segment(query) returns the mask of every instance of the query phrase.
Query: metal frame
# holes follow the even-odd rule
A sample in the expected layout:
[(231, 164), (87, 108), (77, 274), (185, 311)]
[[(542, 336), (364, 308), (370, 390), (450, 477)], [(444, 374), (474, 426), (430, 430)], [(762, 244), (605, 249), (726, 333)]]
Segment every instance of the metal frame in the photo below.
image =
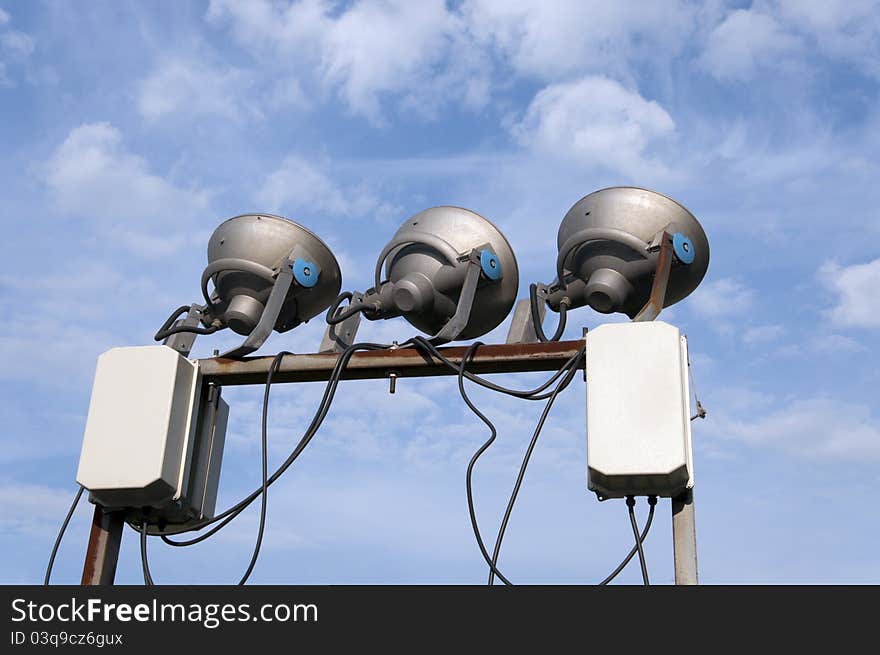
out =
[[(468, 370), (478, 374), (557, 371), (583, 347), (583, 340), (540, 343), (493, 344), (480, 347), (468, 361)], [(456, 373), (438, 360), (410, 347), (354, 353), (340, 379), (390, 379), (417, 377), (450, 376)], [(106, 512), (96, 504), (94, 522), (89, 542), (82, 581), (84, 585), (113, 584), (122, 531), (123, 518), (119, 512)], [(689, 491), (686, 497), (673, 499), (673, 529), (675, 574), (676, 584), (697, 584), (696, 546), (693, 517), (693, 494)], [(199, 360), (203, 385), (231, 386), (236, 385), (264, 384), (273, 356), (234, 360), (219, 357)], [(286, 383), (329, 380), (339, 353), (285, 355), (273, 377), (273, 383)], [(453, 363), (460, 363), (466, 352), (467, 347), (447, 347), (440, 350)]]
[[(583, 347), (583, 340), (530, 344), (489, 344), (480, 347), (468, 361), (468, 371), (479, 374), (556, 371)], [(357, 352), (351, 358), (341, 376), (342, 380), (373, 379), (389, 378), (390, 373), (396, 373), (398, 377), (427, 377), (456, 375), (453, 371), (438, 360), (412, 348), (393, 348), (386, 350)], [(273, 357), (254, 357), (237, 360), (218, 358), (198, 360), (203, 381), (225, 386), (253, 384), (264, 384)], [(334, 353), (284, 355), (273, 377), (273, 383), (324, 381), (329, 379), (339, 356)], [(467, 346), (439, 348), (446, 358), (457, 364), (467, 351)]]

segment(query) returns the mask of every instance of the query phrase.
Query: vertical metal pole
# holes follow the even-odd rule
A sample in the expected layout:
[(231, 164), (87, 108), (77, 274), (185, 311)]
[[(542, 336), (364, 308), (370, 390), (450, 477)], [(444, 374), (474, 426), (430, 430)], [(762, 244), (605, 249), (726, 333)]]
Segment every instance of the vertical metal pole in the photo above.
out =
[(124, 518), (122, 512), (107, 512), (100, 505), (96, 505), (86, 554), (81, 582), (82, 585), (112, 585), (114, 581), (124, 522)]
[(672, 518), (674, 557), (675, 581), (676, 585), (698, 585), (697, 553), (693, 497), (693, 489), (688, 489), (684, 494), (672, 499)]

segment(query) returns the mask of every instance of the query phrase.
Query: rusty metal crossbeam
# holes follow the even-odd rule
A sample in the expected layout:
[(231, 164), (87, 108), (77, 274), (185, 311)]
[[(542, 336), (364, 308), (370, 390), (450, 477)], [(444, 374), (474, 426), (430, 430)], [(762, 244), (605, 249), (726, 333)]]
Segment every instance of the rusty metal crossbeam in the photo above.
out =
[[(582, 348), (583, 340), (546, 343), (510, 344), (489, 344), (477, 349), (467, 367), (468, 371), (479, 374), (546, 371), (556, 371)], [(454, 374), (449, 368), (438, 360), (412, 348), (401, 348), (392, 350), (358, 352), (353, 355), (342, 375), (342, 379), (375, 379), (388, 378), (393, 374), (398, 377), (428, 377)], [(218, 358), (200, 359), (199, 364), (204, 380), (223, 386), (257, 384), (265, 382), (273, 356), (244, 358), (240, 360)], [(284, 357), (277, 372), (273, 377), (273, 383), (328, 381), (338, 357), (338, 353), (290, 354)], [(452, 362), (459, 363), (468, 347), (448, 347), (439, 349)]]

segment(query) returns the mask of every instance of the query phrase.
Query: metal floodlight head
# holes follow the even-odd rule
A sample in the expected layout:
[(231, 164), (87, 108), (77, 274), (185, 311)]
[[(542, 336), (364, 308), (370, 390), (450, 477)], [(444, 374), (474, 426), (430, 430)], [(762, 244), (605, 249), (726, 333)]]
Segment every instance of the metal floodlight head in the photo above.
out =
[(633, 187), (611, 187), (594, 192), (579, 200), (565, 215), (558, 232), (557, 278), (552, 285), (540, 285), (539, 293), (554, 311), (587, 305), (602, 313), (622, 312), (634, 320), (652, 320), (660, 310), (683, 299), (697, 287), (705, 275), (709, 260), (709, 247), (706, 235), (696, 218), (679, 203), (657, 192)]
[[(504, 320), (515, 302), (518, 285), (518, 269), (515, 256), (505, 237), (491, 222), (474, 212), (460, 207), (442, 206), (425, 210), (409, 218), (398, 230), (379, 255), (375, 270), (374, 287), (363, 294), (343, 293), (328, 313), (328, 324), (335, 325), (360, 312), (370, 321), (402, 316), (413, 326), (430, 335), (437, 342), (476, 338), (492, 330)], [(344, 299), (351, 300), (348, 308), (338, 312), (338, 305)]]
[(276, 281), (279, 269), (286, 259), (294, 280), (284, 297), (273, 327), (277, 332), (284, 332), (323, 312), (338, 294), (341, 286), (341, 273), (335, 257), (323, 241), (305, 227), (279, 216), (250, 214), (234, 217), (222, 223), (211, 236), (207, 249), (208, 265), (202, 276), (205, 289), (209, 279), (213, 282), (214, 291), (210, 300), (213, 311), (231, 330), (242, 335), (249, 335), (260, 321)]
[[(321, 313), (333, 302), (341, 287), (341, 273), (337, 261), (325, 243), (305, 227), (282, 217), (268, 214), (245, 214), (226, 220), (212, 233), (207, 250), (208, 265), (202, 274), (201, 285), (206, 305), (183, 308), (170, 318), (156, 336), (156, 341), (178, 332), (210, 333), (227, 327), (237, 333), (247, 337), (240, 346), (225, 353), (223, 357), (240, 357), (257, 350), (272, 331), (285, 332)], [(171, 323), (185, 308), (190, 310), (189, 316), (178, 326), (171, 328)], [(196, 327), (200, 321), (205, 329)], [(213, 284), (213, 291), (209, 291), (209, 283)]]

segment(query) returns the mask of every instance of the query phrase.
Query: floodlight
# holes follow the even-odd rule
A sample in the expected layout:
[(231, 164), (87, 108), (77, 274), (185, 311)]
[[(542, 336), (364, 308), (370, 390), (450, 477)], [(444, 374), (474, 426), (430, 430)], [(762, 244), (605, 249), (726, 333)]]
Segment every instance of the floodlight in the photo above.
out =
[[(430, 335), (436, 343), (478, 337), (492, 330), (504, 320), (515, 302), (518, 285), (518, 269), (514, 253), (502, 233), (489, 221), (475, 212), (460, 207), (440, 206), (425, 210), (409, 218), (397, 231), (380, 253), (375, 269), (374, 286), (363, 294), (348, 292), (341, 295), (328, 313), (327, 319), (331, 328), (361, 313), (370, 321), (402, 316), (413, 326)], [(347, 298), (349, 306), (340, 310), (339, 305)]]
[[(208, 245), (208, 265), (202, 274), (201, 283), (205, 306), (182, 307), (168, 319), (155, 337), (157, 341), (178, 333), (209, 334), (227, 327), (246, 338), (241, 345), (223, 354), (224, 357), (240, 357), (257, 350), (273, 331), (285, 332), (321, 313), (333, 302), (341, 287), (341, 274), (337, 261), (325, 243), (305, 227), (282, 217), (268, 214), (245, 214), (226, 220), (213, 232)], [(190, 313), (183, 321), (172, 327), (172, 322), (186, 310)], [(206, 327), (198, 328), (199, 322)]]
[(532, 285), (533, 317), (539, 317), (536, 306), (540, 298), (552, 309), (564, 315), (567, 309), (588, 305), (600, 313), (622, 312), (635, 321), (653, 320), (663, 308), (682, 300), (698, 286), (706, 272), (709, 260), (709, 246), (705, 233), (696, 218), (679, 203), (657, 192), (633, 187), (611, 187), (594, 192), (579, 200), (565, 215), (558, 232), (557, 277), (551, 285)]

